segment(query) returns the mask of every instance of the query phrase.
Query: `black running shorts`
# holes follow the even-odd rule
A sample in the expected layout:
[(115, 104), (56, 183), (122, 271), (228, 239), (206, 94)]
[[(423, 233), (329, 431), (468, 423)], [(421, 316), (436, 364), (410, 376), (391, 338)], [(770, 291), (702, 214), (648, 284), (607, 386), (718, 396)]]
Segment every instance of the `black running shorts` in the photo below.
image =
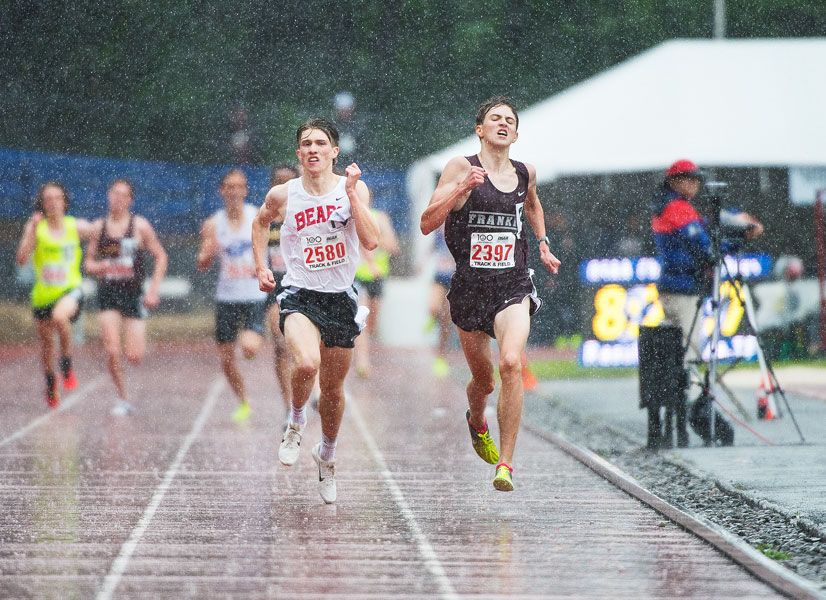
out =
[(451, 319), (461, 329), (468, 332), (481, 331), (494, 338), (494, 320), (497, 314), (509, 306), (521, 303), (525, 297), (530, 297), (530, 314), (533, 315), (541, 306), (532, 278), (533, 271), (527, 269), (525, 273), (463, 280), (458, 273), (453, 276), (447, 296), (449, 302)]
[(98, 285), (97, 296), (98, 307), (100, 311), (115, 310), (119, 312), (124, 318), (139, 319), (145, 319), (147, 316), (147, 311), (143, 303), (143, 298), (141, 290), (130, 290), (119, 286), (109, 285), (103, 283)]
[(235, 342), (241, 330), (250, 330), (260, 335), (264, 334), (264, 318), (265, 312), (263, 300), (254, 302), (217, 302), (215, 306), (216, 316), (215, 338), (217, 343), (224, 343)]
[(279, 297), (280, 315), (280, 328), (283, 334), (286, 317), (293, 313), (300, 313), (307, 317), (319, 330), (322, 342), (328, 347), (354, 348), (354, 339), (360, 334), (360, 329), (355, 320), (358, 308), (356, 290), (334, 293), (319, 292), (291, 286), (285, 289)]

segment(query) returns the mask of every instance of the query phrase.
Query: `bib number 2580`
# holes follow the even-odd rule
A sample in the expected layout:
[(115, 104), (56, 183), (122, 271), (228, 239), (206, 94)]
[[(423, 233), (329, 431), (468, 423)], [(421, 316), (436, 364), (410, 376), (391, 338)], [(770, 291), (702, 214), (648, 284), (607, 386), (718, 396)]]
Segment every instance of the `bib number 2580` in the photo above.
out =
[(346, 248), (342, 234), (340, 232), (333, 234), (322, 234), (302, 237), (302, 246), (304, 262), (305, 266), (310, 270), (320, 270), (335, 267), (349, 262), (346, 252)]
[(501, 269), (515, 267), (514, 249), (515, 245), (515, 234), (508, 232), (497, 233), (471, 233), (471, 240), (470, 266), (476, 268)]

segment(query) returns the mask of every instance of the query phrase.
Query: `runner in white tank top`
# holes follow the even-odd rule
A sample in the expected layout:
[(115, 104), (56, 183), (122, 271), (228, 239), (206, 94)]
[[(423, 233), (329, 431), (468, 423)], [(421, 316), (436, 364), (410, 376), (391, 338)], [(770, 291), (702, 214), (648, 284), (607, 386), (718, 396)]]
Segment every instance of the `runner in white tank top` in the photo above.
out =
[(255, 272), (255, 267), (250, 236), (250, 230), (258, 209), (251, 204), (244, 203), (242, 207), (242, 217), (235, 223), (231, 223), (225, 209), (221, 209), (214, 213), (216, 239), (218, 244), (219, 272), (215, 295), (217, 301), (234, 303), (263, 301), (266, 297), (266, 293), (260, 290)]
[(210, 268), (217, 257), (219, 261), (219, 277), (216, 289), (216, 320), (215, 337), (223, 371), (240, 404), (232, 414), (233, 421), (240, 422), (249, 419), (250, 411), (243, 379), (235, 358), (235, 343), (239, 340), (245, 358), (251, 359), (257, 354), (263, 342), (264, 318), (266, 293), (262, 292), (258, 287), (249, 233), (256, 214), (256, 207), (244, 203), (248, 193), (246, 174), (239, 169), (232, 169), (223, 176), (218, 190), (224, 202), (224, 209), (218, 211), (204, 222), (201, 233), (201, 246), (196, 260), (198, 269), (204, 271)]
[(357, 304), (353, 284), (360, 242), (368, 251), (377, 247), (379, 230), (369, 211), (369, 190), (360, 179), (361, 171), (355, 163), (347, 166), (344, 178), (333, 173), (333, 164), (339, 152), (337, 129), (326, 119), (313, 119), (301, 125), (296, 133), (297, 155), (303, 169), (301, 178), (273, 187), (268, 193), (252, 228), (256, 272), (261, 289), (267, 292), (275, 288), (275, 280), (265, 257), (270, 222), (286, 208), (286, 218), (282, 227), (281, 248), (288, 269), (281, 283), (286, 289), (279, 295), (280, 325), (293, 358), (291, 413), (279, 450), (279, 461), (288, 466), (296, 463), (306, 420), (306, 405), (314, 378), (320, 371), (321, 393), (318, 406), (322, 424), (322, 440), (311, 452), (319, 470), (319, 492), (326, 503), (336, 502), (335, 445), (344, 410), (343, 382), (350, 365), (353, 343), (361, 328), (356, 324)]

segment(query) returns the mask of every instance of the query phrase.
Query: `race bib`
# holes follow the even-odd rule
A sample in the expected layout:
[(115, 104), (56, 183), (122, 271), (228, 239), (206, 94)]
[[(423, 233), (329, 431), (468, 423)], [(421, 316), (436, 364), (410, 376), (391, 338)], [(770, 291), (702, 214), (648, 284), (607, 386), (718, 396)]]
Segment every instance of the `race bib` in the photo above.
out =
[(514, 234), (509, 232), (494, 233), (471, 233), (470, 266), (474, 268), (501, 269), (515, 267), (515, 244), (516, 238)]
[(340, 232), (306, 236), (302, 237), (302, 247), (304, 262), (307, 269), (314, 271), (335, 267), (349, 262), (344, 241), (344, 232)]
[(105, 259), (105, 272), (104, 279), (108, 281), (121, 281), (130, 279), (135, 276), (134, 263), (134, 258), (131, 256), (122, 256), (114, 259)]
[(43, 264), (41, 271), (41, 279), (44, 284), (51, 286), (66, 286), (68, 279), (68, 271), (65, 265), (61, 264)]

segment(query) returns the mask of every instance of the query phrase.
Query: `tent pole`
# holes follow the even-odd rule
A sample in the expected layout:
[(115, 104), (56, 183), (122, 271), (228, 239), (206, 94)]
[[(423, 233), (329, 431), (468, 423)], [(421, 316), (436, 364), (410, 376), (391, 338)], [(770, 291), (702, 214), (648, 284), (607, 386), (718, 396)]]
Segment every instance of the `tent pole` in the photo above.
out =
[(823, 198), (824, 190), (818, 190), (814, 209), (815, 227), (815, 236), (817, 263), (817, 271), (819, 286), (820, 307), (819, 316), (819, 326), (820, 348), (821, 352), (826, 352), (826, 284), (824, 283), (826, 279), (826, 241), (824, 238), (824, 225)]

